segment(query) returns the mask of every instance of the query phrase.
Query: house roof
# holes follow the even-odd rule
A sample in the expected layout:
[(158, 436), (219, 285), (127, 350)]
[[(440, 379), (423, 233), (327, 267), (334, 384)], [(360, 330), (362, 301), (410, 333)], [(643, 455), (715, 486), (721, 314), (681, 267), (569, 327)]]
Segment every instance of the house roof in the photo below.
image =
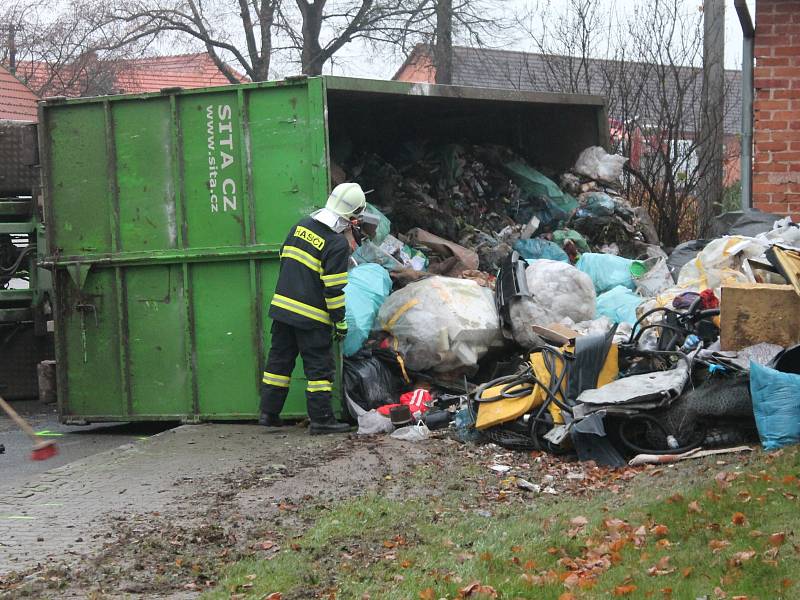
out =
[[(502, 50), (454, 47), (452, 84), (481, 87), (515, 89), (523, 91), (583, 93), (606, 95), (610, 118), (623, 118), (635, 111), (640, 122), (655, 121), (659, 108), (654, 100), (661, 97), (670, 98), (676, 103), (682, 98), (683, 121), (688, 132), (699, 130), (700, 100), (702, 85), (702, 70), (694, 67), (667, 67), (659, 65), (598, 59), (582, 59), (574, 57)], [(741, 71), (725, 70), (726, 104), (724, 112), (724, 128), (726, 134), (733, 135), (741, 131)], [(435, 75), (428, 47), (420, 45), (414, 49), (394, 79), (432, 82)], [(663, 96), (656, 91), (665, 90)]]
[(0, 65), (0, 119), (6, 120), (37, 122), (37, 96), (6, 69)]
[[(158, 91), (166, 87), (200, 88), (232, 84), (207, 53), (180, 55), (151, 57), (125, 61), (121, 61), (116, 76), (116, 84), (121, 93), (138, 93)], [(239, 80), (243, 82), (248, 80), (243, 76), (235, 72)]]
[[(208, 53), (191, 54), (108, 60), (98, 59), (92, 55), (85, 55), (55, 71), (50, 65), (42, 62), (21, 63), (19, 71), (33, 90), (41, 90), (42, 96), (56, 95), (79, 96), (155, 92), (169, 87), (193, 88), (229, 85), (230, 81), (220, 70)], [(248, 79), (234, 71), (239, 80), (243, 82)]]

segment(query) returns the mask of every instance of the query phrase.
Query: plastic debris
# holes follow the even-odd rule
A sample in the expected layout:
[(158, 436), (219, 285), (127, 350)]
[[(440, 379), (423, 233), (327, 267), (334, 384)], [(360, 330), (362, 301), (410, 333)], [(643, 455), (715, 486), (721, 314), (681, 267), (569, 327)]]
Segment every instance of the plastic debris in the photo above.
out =
[(565, 262), (569, 261), (568, 255), (559, 245), (554, 242), (539, 238), (535, 238), (524, 240), (520, 239), (514, 243), (513, 250), (517, 251), (524, 259), (546, 259)]
[(621, 177), (623, 168), (628, 159), (619, 155), (610, 155), (601, 146), (593, 146), (585, 149), (579, 156), (574, 167), (574, 171), (589, 178), (613, 184), (618, 183)]
[(540, 341), (531, 328), (532, 324), (544, 326), (564, 321), (577, 322), (592, 320), (595, 315), (595, 290), (590, 278), (568, 263), (541, 259), (533, 262), (525, 271), (525, 280), (532, 296), (514, 302), (509, 309), (509, 314), (513, 336), (516, 342), (526, 348), (532, 347)]
[(360, 350), (372, 330), (374, 320), (381, 306), (391, 291), (392, 283), (387, 271), (379, 265), (373, 264), (365, 264), (350, 270), (348, 277), (348, 283), (345, 288), (346, 318), (348, 325), (348, 332), (343, 344), (343, 352), (345, 356), (351, 356)]
[(598, 296), (596, 306), (598, 315), (606, 317), (616, 323), (628, 323), (632, 325), (637, 321), (637, 309), (644, 302), (643, 298), (624, 286), (617, 286)]
[(399, 351), (404, 355), (408, 368), (412, 370), (432, 370), (438, 372), (446, 372), (465, 368), (469, 370), (477, 367), (477, 362), (493, 347), (502, 346), (502, 338), (498, 316), (491, 291), (470, 280), (447, 278), (436, 276), (409, 285), (390, 295), (380, 310), (376, 326), (396, 337)]
[(576, 266), (581, 271), (590, 277), (598, 294), (601, 294), (617, 286), (623, 286), (633, 290), (637, 287), (634, 281), (634, 273), (642, 273), (645, 269), (643, 263), (618, 256), (607, 254), (587, 253), (582, 255)]

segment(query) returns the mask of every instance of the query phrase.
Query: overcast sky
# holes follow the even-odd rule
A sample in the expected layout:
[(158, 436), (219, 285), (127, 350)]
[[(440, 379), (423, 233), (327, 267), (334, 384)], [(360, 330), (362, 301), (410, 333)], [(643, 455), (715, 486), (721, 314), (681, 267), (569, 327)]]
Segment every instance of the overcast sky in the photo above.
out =
[[(326, 65), (325, 73), (363, 77), (391, 78), (402, 63), (402, 57), (377, 56), (362, 44), (351, 43), (337, 54), (335, 63)], [(726, 57), (726, 69), (741, 69), (742, 48), (742, 33), (732, 0), (725, 0), (726, 24), (725, 35)], [(635, 4), (635, 0), (596, 0), (604, 11), (616, 11), (621, 18), (629, 16)], [(524, 33), (520, 31), (517, 38), (493, 44), (506, 49), (534, 51), (532, 44), (524, 39)], [(545, 4), (548, 0), (503, 0), (509, 11), (524, 12), (535, 6)], [(687, 15), (701, 15), (702, 0), (683, 0)], [(555, 12), (563, 11), (567, 4), (567, 0), (549, 0), (550, 5)], [(747, 0), (751, 15), (755, 17), (755, 0)]]

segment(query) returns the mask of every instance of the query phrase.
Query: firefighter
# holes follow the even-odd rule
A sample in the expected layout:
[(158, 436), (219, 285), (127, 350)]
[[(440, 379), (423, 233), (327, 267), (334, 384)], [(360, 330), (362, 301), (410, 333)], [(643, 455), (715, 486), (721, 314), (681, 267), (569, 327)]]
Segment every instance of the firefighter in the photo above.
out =
[(349, 426), (336, 420), (333, 413), (331, 400), (334, 371), (333, 340), (342, 341), (347, 334), (344, 288), (347, 282), (350, 246), (344, 233), (365, 209), (365, 195), (357, 183), (343, 183), (334, 188), (324, 208), (313, 213), (292, 227), (281, 249), (280, 271), (269, 313), (271, 320), (271, 345), (263, 379), (260, 424), (269, 427), (279, 427), (284, 424), (280, 416), (289, 389), (290, 379), (298, 352), (302, 359), (307, 380), (306, 395), (311, 435), (349, 432)]

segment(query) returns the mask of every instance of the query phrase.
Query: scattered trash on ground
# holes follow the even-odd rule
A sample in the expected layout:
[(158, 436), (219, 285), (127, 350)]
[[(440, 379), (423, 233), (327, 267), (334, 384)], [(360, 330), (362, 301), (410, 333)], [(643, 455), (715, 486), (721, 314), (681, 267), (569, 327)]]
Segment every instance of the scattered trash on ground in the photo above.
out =
[[(798, 422), (799, 365), (776, 367), (775, 355), (800, 341), (799, 227), (790, 221), (754, 212), (715, 223), (730, 228), (714, 239), (685, 242), (668, 254), (661, 247), (647, 213), (630, 205), (621, 194), (620, 178), (624, 159), (594, 147), (584, 151), (571, 171), (559, 175), (534, 168), (504, 146), (418, 145), (398, 149), (388, 160), (376, 155), (350, 156), (340, 168), (372, 193), (370, 211), (377, 225), (374, 239), (366, 241), (354, 255), (348, 313), (352, 334), (345, 346), (344, 385), (351, 414), (364, 434), (389, 432), (405, 441), (420, 442), (443, 433), (460, 441), (576, 458), (619, 469), (629, 464), (666, 463), (727, 451), (739, 452), (760, 439), (767, 449), (800, 442), (800, 432), (785, 424)], [(546, 492), (554, 486), (519, 478), (512, 486), (520, 492)], [(489, 467), (504, 475), (510, 467), (500, 460)], [(774, 319), (775, 305), (786, 318)]]

